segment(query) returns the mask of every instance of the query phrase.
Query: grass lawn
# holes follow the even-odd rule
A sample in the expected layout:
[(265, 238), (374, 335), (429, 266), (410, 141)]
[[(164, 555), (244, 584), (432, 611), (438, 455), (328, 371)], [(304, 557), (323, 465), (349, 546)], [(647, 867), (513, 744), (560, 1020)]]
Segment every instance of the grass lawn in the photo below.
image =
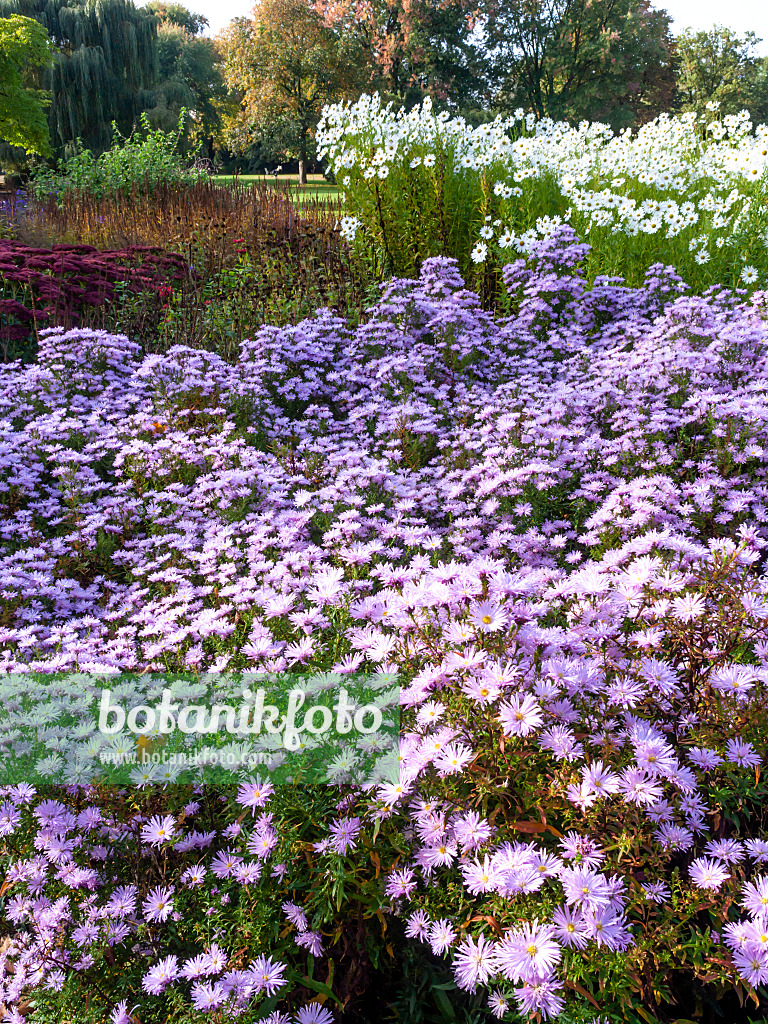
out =
[[(212, 180), (219, 184), (230, 184), (237, 180), (246, 185), (265, 181), (280, 186), (290, 186), (291, 191), (295, 193), (299, 189), (298, 182), (298, 175), (280, 174), (276, 178), (272, 175), (215, 175)], [(339, 197), (340, 193), (339, 187), (326, 182), (322, 174), (308, 174), (307, 179), (307, 184), (301, 191), (300, 202), (305, 202), (312, 199), (325, 200), (333, 200)]]

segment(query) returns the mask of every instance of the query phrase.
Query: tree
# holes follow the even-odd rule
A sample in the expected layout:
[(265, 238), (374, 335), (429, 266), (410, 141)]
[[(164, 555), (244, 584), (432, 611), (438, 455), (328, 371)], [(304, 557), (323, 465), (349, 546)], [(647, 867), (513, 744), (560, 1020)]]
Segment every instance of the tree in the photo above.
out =
[(556, 120), (602, 120), (617, 128), (648, 120), (667, 108), (673, 92), (674, 72), (674, 42), (669, 32), (670, 18), (664, 11), (651, 10), (648, 0), (490, 0), (483, 26), (491, 57), (492, 74), (499, 85), (495, 100), (501, 110), (519, 107)]
[(341, 38), (323, 24), (318, 14), (303, 0), (260, 0), (254, 9), (253, 20), (236, 18), (217, 40), (224, 63), (224, 78), (229, 87), (238, 90), (242, 98), (241, 112), (230, 127), (230, 137), (233, 147), (241, 151), (268, 131), (275, 144), (281, 145), (288, 154), (298, 158), (300, 183), (305, 184), (307, 163), (312, 151), (313, 134), (323, 106), (355, 91), (359, 81), (360, 60), (355, 58), (355, 42)]
[(162, 0), (150, 0), (143, 9), (154, 15), (160, 23), (169, 23), (184, 29), (192, 36), (199, 35), (209, 24), (208, 19), (202, 15), (191, 12), (180, 3), (167, 3)]
[(24, 72), (31, 67), (47, 67), (51, 61), (50, 43), (45, 29), (33, 19), (14, 15), (0, 22), (0, 139), (13, 146), (21, 146), (28, 152), (46, 156), (50, 155), (50, 140), (47, 120), (43, 107), (47, 97), (40, 91), (26, 87), (24, 83)]
[(746, 108), (759, 120), (765, 115), (767, 93), (766, 86), (765, 62), (754, 56), (754, 50), (761, 40), (751, 31), (740, 37), (727, 27), (715, 26), (709, 31), (692, 32), (688, 30), (677, 37), (676, 44), (678, 71), (678, 101), (683, 111), (695, 111), (700, 117), (705, 114), (707, 103), (718, 102), (720, 115), (735, 114)]
[(367, 60), (370, 86), (409, 106), (427, 94), (457, 106), (480, 102), (487, 98), (485, 55), (478, 38), (472, 34), (477, 18), (477, 4), (469, 0), (315, 0), (313, 5), (327, 26), (356, 41)]
[(60, 152), (70, 151), (75, 140), (81, 138), (86, 148), (98, 153), (109, 148), (112, 140), (111, 122), (115, 120), (122, 134), (129, 134), (142, 111), (153, 104), (151, 89), (155, 76), (155, 45), (156, 21), (152, 15), (136, 8), (130, 0), (0, 0), (0, 19), (20, 14), (38, 21), (48, 33), (55, 50), (53, 63), (41, 73), (36, 84), (50, 92), (52, 100), (48, 120), (53, 147)]
[[(183, 106), (191, 111), (191, 125), (186, 142), (204, 139), (208, 155), (212, 159), (214, 143), (222, 140), (223, 124), (223, 113), (232, 109), (215, 44), (212, 39), (193, 34), (181, 21), (191, 25), (197, 17), (179, 5), (172, 5), (174, 19), (160, 22), (157, 31), (157, 79), (154, 86), (155, 106), (147, 112), (149, 119), (155, 126), (167, 131), (176, 127)], [(184, 19), (183, 14), (188, 14), (190, 19)]]

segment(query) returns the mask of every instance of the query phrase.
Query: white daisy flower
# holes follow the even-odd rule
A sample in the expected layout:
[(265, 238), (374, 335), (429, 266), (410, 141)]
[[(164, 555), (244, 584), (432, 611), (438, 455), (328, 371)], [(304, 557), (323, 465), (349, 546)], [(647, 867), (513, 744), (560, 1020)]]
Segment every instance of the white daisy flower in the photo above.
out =
[(488, 249), (487, 244), (483, 242), (478, 242), (474, 247), (470, 255), (473, 262), (479, 264), (485, 261)]
[(758, 273), (755, 267), (751, 265), (747, 265), (743, 269), (740, 276), (741, 281), (747, 284), (751, 284), (758, 280)]

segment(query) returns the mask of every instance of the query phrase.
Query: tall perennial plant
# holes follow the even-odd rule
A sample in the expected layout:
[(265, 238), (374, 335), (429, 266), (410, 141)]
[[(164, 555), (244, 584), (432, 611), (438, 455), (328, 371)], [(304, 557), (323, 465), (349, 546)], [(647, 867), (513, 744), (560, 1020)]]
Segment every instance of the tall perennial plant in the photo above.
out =
[(462, 118), (433, 112), (430, 100), (406, 113), (381, 104), (379, 96), (364, 95), (356, 102), (325, 107), (317, 132), (318, 150), (344, 189), (347, 216), (343, 224), (349, 238), (376, 240), (394, 273), (412, 275), (426, 258), (442, 255), (457, 258), (461, 273), (490, 301), (503, 291), (501, 268), (513, 253), (525, 253), (538, 241), (537, 227), (567, 222), (593, 246), (586, 269), (590, 279), (599, 274), (621, 275), (631, 284), (639, 285), (648, 267), (658, 260), (675, 266), (697, 293), (716, 283), (765, 287), (768, 279), (768, 125), (753, 129), (746, 112), (716, 120), (716, 103), (705, 122), (693, 115), (662, 115), (633, 134), (629, 128), (616, 135), (604, 124), (583, 122), (576, 127), (516, 111), (514, 116), (472, 129)]

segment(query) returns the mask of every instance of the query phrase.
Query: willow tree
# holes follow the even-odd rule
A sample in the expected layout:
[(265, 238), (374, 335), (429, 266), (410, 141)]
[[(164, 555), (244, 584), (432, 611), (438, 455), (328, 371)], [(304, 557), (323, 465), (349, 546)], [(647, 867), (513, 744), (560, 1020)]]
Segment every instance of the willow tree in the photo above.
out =
[[(213, 40), (191, 31), (187, 26), (206, 21), (200, 16), (192, 14), (179, 4), (162, 5), (157, 2), (147, 5), (161, 19), (157, 29), (157, 80), (154, 88), (155, 106), (146, 114), (153, 125), (167, 131), (176, 129), (182, 108), (188, 109), (191, 113), (188, 130), (182, 142), (184, 148), (197, 141), (203, 141), (207, 157), (213, 158), (214, 145), (223, 141), (223, 112), (235, 112), (236, 104), (230, 101), (219, 63), (220, 59)], [(182, 24), (184, 14), (190, 15)], [(169, 10), (172, 17), (164, 17)]]
[(151, 14), (137, 8), (128, 0), (0, 0), (0, 19), (16, 14), (36, 20), (46, 29), (54, 49), (54, 62), (40, 74), (37, 84), (51, 94), (48, 122), (53, 149), (61, 153), (66, 151), (80, 137), (85, 147), (97, 153), (109, 148), (112, 140), (112, 120), (124, 135), (129, 133), (143, 110), (153, 105), (152, 87), (155, 77), (156, 55), (156, 20)]

